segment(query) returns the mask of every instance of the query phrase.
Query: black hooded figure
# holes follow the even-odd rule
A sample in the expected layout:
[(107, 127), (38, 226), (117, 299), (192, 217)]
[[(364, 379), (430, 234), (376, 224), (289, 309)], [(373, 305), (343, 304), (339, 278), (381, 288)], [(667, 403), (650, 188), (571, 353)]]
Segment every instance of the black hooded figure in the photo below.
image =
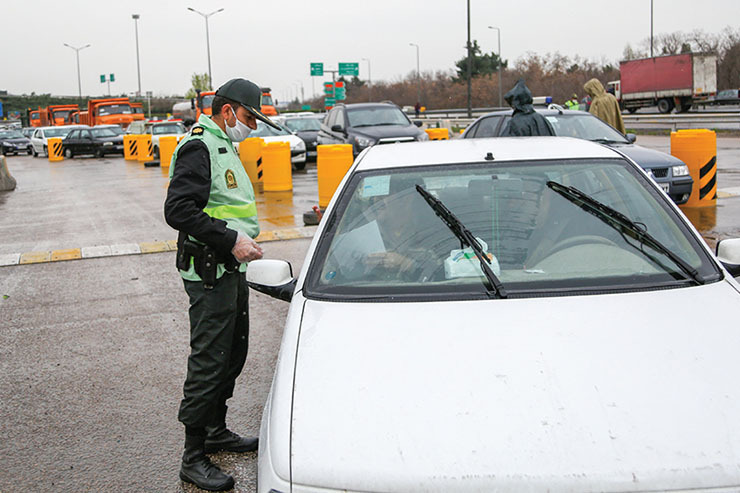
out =
[(514, 87), (506, 93), (505, 98), (506, 102), (514, 109), (513, 115), (503, 132), (502, 136), (555, 136), (553, 129), (543, 116), (537, 113), (532, 106), (533, 99), (530, 91), (526, 85), (523, 79), (520, 78)]

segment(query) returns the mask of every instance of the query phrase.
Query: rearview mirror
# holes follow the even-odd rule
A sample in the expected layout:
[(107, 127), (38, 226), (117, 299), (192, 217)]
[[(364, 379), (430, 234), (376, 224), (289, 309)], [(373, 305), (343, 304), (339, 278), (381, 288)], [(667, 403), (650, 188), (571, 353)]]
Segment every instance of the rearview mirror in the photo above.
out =
[(418, 127), (421, 127), (423, 124), (423, 122), (419, 120), (415, 120), (414, 122), (413, 120), (414, 125)]
[(740, 238), (736, 238), (730, 239), (721, 240), (717, 243), (716, 250), (716, 255), (727, 271), (734, 277), (740, 276)]
[(331, 129), (332, 131), (337, 132), (344, 132), (344, 128), (340, 125), (336, 124), (331, 127)]
[(636, 134), (631, 133), (627, 133), (629, 134), (626, 134), (626, 137), (629, 142), (632, 143), (636, 142), (637, 138)]
[(246, 274), (247, 283), (251, 288), (275, 298), (285, 301), (291, 301), (297, 280), (293, 276), (291, 264), (283, 260), (267, 259), (262, 259), (249, 262)]

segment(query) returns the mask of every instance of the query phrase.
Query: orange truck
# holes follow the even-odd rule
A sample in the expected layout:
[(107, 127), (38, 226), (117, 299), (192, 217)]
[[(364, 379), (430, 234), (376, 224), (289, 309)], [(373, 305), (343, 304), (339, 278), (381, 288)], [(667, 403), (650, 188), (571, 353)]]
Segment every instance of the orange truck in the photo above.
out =
[(133, 121), (141, 121), (145, 120), (145, 114), (143, 108), (143, 103), (139, 102), (132, 102), (131, 105), (133, 113)]
[(40, 106), (39, 108), (34, 110), (30, 108), (28, 108), (27, 112), (29, 120), (29, 125), (32, 127), (37, 127), (46, 126), (48, 123), (47, 112), (45, 108), (43, 110)]
[(59, 126), (72, 124), (73, 123), (70, 117), (72, 113), (79, 111), (79, 106), (76, 104), (72, 104), (68, 105), (51, 105), (47, 107), (47, 112), (49, 123), (49, 125)]
[(261, 98), (261, 112), (268, 116), (276, 116), (278, 113), (274, 104), (271, 94), (271, 89), (266, 87), (261, 88), (262, 93)]
[(79, 123), (93, 126), (107, 124), (117, 124), (126, 129), (130, 123), (134, 120), (133, 110), (128, 98), (108, 98), (106, 99), (97, 99), (89, 100), (87, 111), (80, 111), (79, 116)]
[[(196, 121), (200, 116), (201, 114), (212, 115), (212, 110), (211, 109), (213, 100), (215, 96), (215, 91), (204, 91), (198, 93), (196, 109), (197, 107)], [(261, 110), (263, 114), (270, 116), (274, 116), (278, 114), (272, 99), (270, 88), (261, 88), (262, 93), (261, 98)]]

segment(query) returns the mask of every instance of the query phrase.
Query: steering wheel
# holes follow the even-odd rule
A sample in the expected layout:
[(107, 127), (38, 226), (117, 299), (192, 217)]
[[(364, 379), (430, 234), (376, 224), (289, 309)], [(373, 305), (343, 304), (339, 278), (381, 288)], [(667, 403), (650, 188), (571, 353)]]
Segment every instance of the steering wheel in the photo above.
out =
[(548, 252), (545, 258), (549, 257), (562, 250), (572, 247), (585, 244), (601, 244), (610, 246), (619, 247), (616, 243), (605, 237), (597, 235), (576, 235), (578, 236), (569, 237), (562, 240), (553, 245)]

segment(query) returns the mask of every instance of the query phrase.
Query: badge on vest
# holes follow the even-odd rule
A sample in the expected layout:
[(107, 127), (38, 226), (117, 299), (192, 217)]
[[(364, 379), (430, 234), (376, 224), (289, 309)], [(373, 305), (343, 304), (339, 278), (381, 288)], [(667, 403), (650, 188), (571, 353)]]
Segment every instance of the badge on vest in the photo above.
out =
[(225, 172), (225, 177), (228, 189), (233, 189), (238, 187), (238, 185), (233, 171), (229, 169)]
[(192, 128), (191, 133), (193, 135), (199, 135), (203, 134), (204, 130), (203, 127), (199, 127), (195, 126), (197, 127)]

